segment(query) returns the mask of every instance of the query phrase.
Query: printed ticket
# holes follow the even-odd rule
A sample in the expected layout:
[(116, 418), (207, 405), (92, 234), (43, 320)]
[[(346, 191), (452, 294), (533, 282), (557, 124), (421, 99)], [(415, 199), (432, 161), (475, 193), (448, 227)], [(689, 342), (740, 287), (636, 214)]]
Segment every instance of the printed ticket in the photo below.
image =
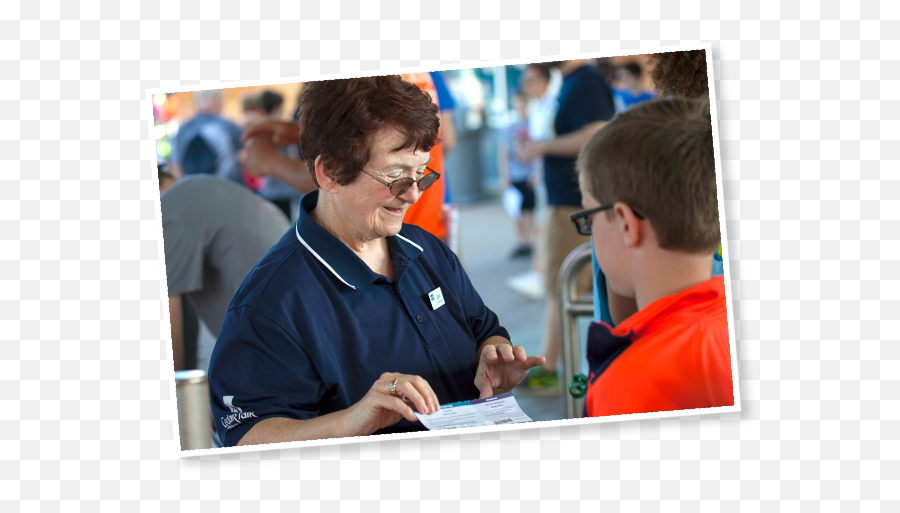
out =
[(533, 422), (520, 408), (511, 391), (488, 398), (465, 401), (441, 405), (439, 411), (430, 415), (415, 413), (422, 424), (430, 430), (489, 426), (529, 422)]

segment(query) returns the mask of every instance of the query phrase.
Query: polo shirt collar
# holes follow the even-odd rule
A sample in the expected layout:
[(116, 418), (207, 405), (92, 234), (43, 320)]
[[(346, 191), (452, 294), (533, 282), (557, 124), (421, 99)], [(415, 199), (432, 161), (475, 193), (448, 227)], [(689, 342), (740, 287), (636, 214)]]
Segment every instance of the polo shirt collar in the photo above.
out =
[[(295, 225), (295, 234), (301, 245), (342, 283), (354, 290), (362, 289), (374, 282), (379, 276), (345, 244), (314, 221), (309, 214), (317, 205), (319, 190), (314, 190), (304, 196), (301, 200), (298, 219)], [(398, 279), (405, 268), (423, 252), (423, 248), (402, 235), (386, 237), (395, 269), (401, 272), (396, 275)]]
[(680, 318), (684, 317), (693, 318), (700, 322), (710, 315), (710, 309), (726, 308), (723, 299), (725, 298), (724, 277), (720, 275), (690, 287), (682, 291), (656, 300), (634, 314), (611, 330), (614, 335), (620, 336), (630, 333), (641, 333), (647, 326), (664, 318)]

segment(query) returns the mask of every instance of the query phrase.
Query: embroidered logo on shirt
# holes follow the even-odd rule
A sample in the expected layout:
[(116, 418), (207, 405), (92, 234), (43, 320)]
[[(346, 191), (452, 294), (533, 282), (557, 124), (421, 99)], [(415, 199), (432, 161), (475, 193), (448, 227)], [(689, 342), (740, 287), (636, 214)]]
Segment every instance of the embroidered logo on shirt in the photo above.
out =
[(231, 414), (220, 418), (223, 426), (227, 431), (239, 425), (244, 420), (257, 417), (254, 412), (245, 412), (239, 407), (233, 405), (233, 396), (223, 396), (223, 402), (228, 409), (232, 412)]

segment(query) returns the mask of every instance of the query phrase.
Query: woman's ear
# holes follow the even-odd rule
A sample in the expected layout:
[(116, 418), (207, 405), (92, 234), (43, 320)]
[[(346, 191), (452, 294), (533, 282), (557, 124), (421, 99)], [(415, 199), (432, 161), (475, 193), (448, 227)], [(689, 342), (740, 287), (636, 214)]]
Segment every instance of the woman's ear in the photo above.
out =
[(622, 237), (623, 243), (626, 248), (634, 248), (640, 245), (646, 236), (646, 228), (644, 225), (644, 221), (637, 217), (629, 206), (621, 202), (617, 202), (614, 207), (614, 211), (617, 223)]
[(320, 189), (333, 194), (338, 184), (333, 177), (333, 173), (327, 166), (325, 160), (321, 154), (316, 157), (314, 164), (316, 179)]

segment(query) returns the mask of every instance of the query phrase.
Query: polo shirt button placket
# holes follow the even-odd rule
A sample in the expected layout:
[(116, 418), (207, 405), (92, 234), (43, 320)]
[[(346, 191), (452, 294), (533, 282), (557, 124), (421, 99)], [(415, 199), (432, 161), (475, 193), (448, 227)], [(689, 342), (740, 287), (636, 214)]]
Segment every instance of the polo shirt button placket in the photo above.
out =
[(424, 321), (423, 315), (417, 314), (415, 318), (418, 323), (422, 324)]

